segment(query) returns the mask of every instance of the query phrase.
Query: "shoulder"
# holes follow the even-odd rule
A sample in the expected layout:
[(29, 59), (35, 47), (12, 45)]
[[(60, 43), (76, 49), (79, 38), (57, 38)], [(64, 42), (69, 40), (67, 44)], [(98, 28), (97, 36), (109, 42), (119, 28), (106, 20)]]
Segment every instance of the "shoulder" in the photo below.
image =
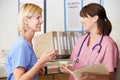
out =
[(116, 42), (109, 36), (104, 36), (103, 40), (103, 44), (104, 43), (107, 45), (116, 45)]
[(119, 52), (118, 47), (115, 41), (109, 36), (104, 36), (102, 43), (102, 47), (103, 45), (104, 49), (109, 50), (112, 52), (113, 51)]
[(17, 38), (11, 46), (9, 50), (11, 52), (15, 52), (19, 50), (27, 49), (28, 45), (29, 45), (27, 41), (26, 41), (21, 37), (17, 37)]
[(17, 38), (14, 42), (12, 46), (18, 47), (21, 46), (21, 47), (25, 46), (25, 47), (29, 45), (27, 41), (23, 38), (19, 36), (18, 38), (17, 36)]

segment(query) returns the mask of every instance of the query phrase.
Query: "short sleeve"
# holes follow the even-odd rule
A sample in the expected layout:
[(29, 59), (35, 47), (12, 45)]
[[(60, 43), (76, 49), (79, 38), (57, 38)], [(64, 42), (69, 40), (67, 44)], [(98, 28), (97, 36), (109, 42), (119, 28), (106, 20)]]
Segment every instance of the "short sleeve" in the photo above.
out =
[(111, 72), (115, 72), (115, 68), (117, 67), (119, 55), (119, 52), (116, 44), (111, 44), (107, 46), (104, 59), (103, 58), (103, 62), (106, 66), (110, 73)]
[(14, 51), (12, 55), (12, 62), (13, 68), (19, 67), (20, 66), (25, 68), (26, 69), (30, 62), (30, 54), (27, 53), (27, 46), (26, 46), (23, 44), (22, 44), (18, 46)]

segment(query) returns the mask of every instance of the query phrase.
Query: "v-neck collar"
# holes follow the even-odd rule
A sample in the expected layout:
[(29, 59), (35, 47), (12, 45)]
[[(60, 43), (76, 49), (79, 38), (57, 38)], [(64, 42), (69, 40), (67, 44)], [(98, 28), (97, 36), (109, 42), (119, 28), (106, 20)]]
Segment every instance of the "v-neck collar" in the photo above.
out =
[(91, 36), (88, 36), (85, 42), (86, 47), (89, 48), (93, 48), (95, 46), (93, 45), (99, 44), (100, 40), (102, 36), (102, 35), (95, 40), (88, 46), (88, 41), (90, 37)]

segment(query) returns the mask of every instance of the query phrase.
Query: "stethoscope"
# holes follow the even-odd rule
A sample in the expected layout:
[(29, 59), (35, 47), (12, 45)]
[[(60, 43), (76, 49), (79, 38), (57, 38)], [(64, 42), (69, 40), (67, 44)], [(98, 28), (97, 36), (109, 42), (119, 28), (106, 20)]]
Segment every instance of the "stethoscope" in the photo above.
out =
[[(76, 59), (75, 57), (74, 62), (79, 63), (79, 59), (80, 53), (82, 49), (83, 45), (84, 44), (86, 40), (89, 35), (89, 33), (84, 39), (81, 45), (78, 53)], [(95, 47), (99, 46), (99, 48), (97, 52), (98, 52), (98, 55), (100, 53), (102, 46), (101, 44), (103, 39), (103, 34), (102, 36), (99, 43), (93, 46), (92, 51), (96, 48)]]

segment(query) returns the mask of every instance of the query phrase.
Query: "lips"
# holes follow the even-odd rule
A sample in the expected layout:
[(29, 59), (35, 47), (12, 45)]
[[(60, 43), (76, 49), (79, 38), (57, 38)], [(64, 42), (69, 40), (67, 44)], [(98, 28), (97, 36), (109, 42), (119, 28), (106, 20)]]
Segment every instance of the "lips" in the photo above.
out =
[(36, 25), (39, 27), (41, 27), (41, 24)]

